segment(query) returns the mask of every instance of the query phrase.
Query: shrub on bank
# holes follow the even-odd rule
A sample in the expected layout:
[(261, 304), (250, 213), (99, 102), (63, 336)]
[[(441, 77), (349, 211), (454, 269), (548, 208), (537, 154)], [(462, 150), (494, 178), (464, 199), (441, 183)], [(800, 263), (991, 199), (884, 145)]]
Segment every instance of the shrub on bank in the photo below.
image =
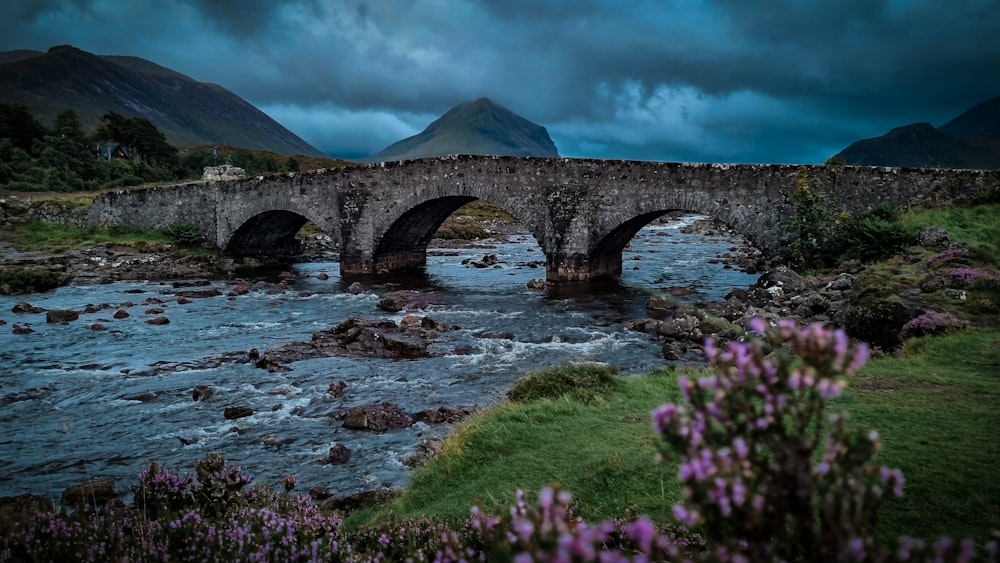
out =
[(0, 268), (0, 294), (9, 295), (16, 295), (48, 291), (62, 285), (63, 281), (59, 276), (50, 270), (43, 268), (19, 267)]

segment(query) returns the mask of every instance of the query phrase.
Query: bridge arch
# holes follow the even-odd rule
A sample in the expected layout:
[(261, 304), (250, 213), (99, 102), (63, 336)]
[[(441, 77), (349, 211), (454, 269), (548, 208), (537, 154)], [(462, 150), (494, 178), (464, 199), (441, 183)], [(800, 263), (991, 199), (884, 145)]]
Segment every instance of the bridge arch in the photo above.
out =
[(396, 217), (381, 234), (372, 256), (373, 270), (379, 272), (421, 267), (426, 264), (426, 250), (435, 233), (445, 220), (464, 205), (482, 199), (500, 207), (518, 219), (537, 240), (538, 235), (529, 223), (518, 217), (516, 210), (511, 210), (499, 203), (488, 199), (470, 195), (443, 195), (423, 202), (411, 207)]
[(296, 254), (297, 246), (295, 235), (309, 219), (297, 213), (284, 210), (272, 210), (260, 213), (249, 218), (239, 226), (229, 239), (223, 250), (228, 254), (235, 256), (252, 256), (265, 255), (270, 256)]

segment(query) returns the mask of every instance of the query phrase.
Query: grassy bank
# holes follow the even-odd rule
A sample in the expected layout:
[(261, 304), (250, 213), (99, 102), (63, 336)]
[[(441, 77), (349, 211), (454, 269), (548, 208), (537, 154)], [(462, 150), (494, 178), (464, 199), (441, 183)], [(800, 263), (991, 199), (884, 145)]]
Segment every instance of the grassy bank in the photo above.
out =
[[(356, 526), (382, 519), (389, 513), (405, 516), (429, 515), (456, 521), (468, 515), (471, 505), (502, 512), (514, 502), (514, 489), (521, 488), (531, 496), (543, 487), (557, 483), (574, 495), (576, 512), (589, 521), (622, 516), (629, 507), (659, 522), (671, 522), (670, 507), (681, 498), (676, 465), (656, 462), (657, 442), (649, 419), (652, 408), (678, 399), (677, 372), (661, 371), (645, 376), (628, 377), (598, 398), (581, 398), (573, 393), (501, 405), (464, 423), (447, 442), (442, 455), (417, 471), (406, 494), (391, 503), (356, 514), (348, 522)], [(931, 539), (944, 535), (989, 540), (991, 531), (1000, 529), (1000, 485), (995, 478), (1000, 461), (1000, 360), (1000, 331), (970, 330), (910, 342), (900, 357), (875, 359), (850, 383), (846, 395), (835, 403), (834, 409), (849, 411), (857, 429), (878, 429), (885, 444), (878, 463), (901, 469), (907, 479), (904, 497), (887, 502), (879, 534), (886, 538), (907, 535)]]

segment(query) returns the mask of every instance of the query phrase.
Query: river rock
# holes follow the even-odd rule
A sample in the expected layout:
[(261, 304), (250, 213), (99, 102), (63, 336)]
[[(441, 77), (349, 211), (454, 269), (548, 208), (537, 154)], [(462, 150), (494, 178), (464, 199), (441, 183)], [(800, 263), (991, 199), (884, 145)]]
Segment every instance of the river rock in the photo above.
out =
[(181, 297), (177, 297), (176, 302), (178, 305), (182, 305), (191, 303), (192, 299), (186, 297), (180, 296)]
[(641, 319), (634, 319), (624, 322), (624, 330), (641, 332), (649, 334), (655, 334), (657, 330), (657, 326), (663, 321), (651, 318), (645, 318)]
[(275, 433), (269, 433), (261, 437), (261, 442), (264, 446), (273, 447), (281, 447), (295, 442), (295, 438), (286, 437)]
[(233, 420), (250, 416), (254, 414), (253, 409), (247, 406), (233, 406), (224, 408), (224, 418), (228, 420)]
[(686, 341), (701, 342), (703, 337), (703, 333), (700, 327), (700, 319), (692, 315), (682, 315), (678, 317), (661, 323), (657, 327), (657, 335), (665, 339)]
[(851, 274), (846, 272), (840, 274), (825, 285), (824, 290), (829, 291), (842, 291), (850, 289), (853, 286), (854, 278)]
[(779, 287), (786, 293), (792, 293), (802, 291), (806, 286), (805, 281), (802, 276), (791, 269), (783, 266), (779, 266), (767, 272), (760, 277), (756, 283), (751, 286), (753, 288), (766, 288)]
[(78, 311), (72, 310), (54, 309), (46, 311), (46, 323), (62, 323), (76, 320), (80, 317)]
[(192, 400), (196, 402), (200, 401), (204, 401), (210, 399), (214, 394), (214, 390), (212, 387), (205, 385), (197, 385), (192, 392)]
[(122, 308), (116, 311), (113, 315), (114, 319), (124, 319), (129, 317), (130, 315), (126, 309)]
[(949, 233), (943, 228), (932, 226), (921, 228), (918, 234), (918, 243), (925, 248), (940, 249), (944, 249), (948, 247), (950, 243)]
[(325, 272), (319, 272), (315, 277), (321, 281), (325, 281), (329, 279), (331, 277)]
[(653, 295), (647, 302), (645, 306), (646, 311), (653, 317), (664, 318), (668, 312), (674, 311), (678, 308), (679, 304), (676, 299), (668, 295)]
[(118, 497), (114, 490), (113, 481), (109, 479), (95, 478), (66, 488), (62, 494), (61, 501), (62, 505), (77, 510), (83, 510), (87, 508), (100, 508)]
[(384, 402), (372, 405), (353, 407), (337, 414), (335, 418), (340, 419), (344, 428), (359, 430), (370, 430), (380, 432), (392, 429), (399, 429), (408, 427), (413, 424), (413, 420), (408, 416), (397, 406), (391, 403)]
[(475, 334), (476, 337), (482, 339), (509, 340), (514, 340), (514, 334), (510, 332), (506, 331), (484, 331)]
[(364, 286), (360, 282), (354, 281), (356, 282), (351, 283), (346, 290), (347, 293), (355, 295), (364, 294), (365, 290)]
[(429, 303), (424, 293), (411, 290), (400, 290), (386, 293), (380, 299), (377, 305), (378, 309), (388, 312), (399, 312), (405, 310), (409, 311), (425, 309)]
[(420, 411), (414, 414), (413, 418), (414, 422), (439, 423), (456, 423), (466, 418), (473, 413), (473, 409), (465, 408), (440, 407), (436, 409), (428, 409)]
[(170, 323), (170, 321), (167, 317), (163, 316), (159, 316), (146, 320), (146, 324), (155, 325), (165, 325)]
[(437, 455), (441, 451), (444, 441), (443, 437), (434, 437), (428, 439), (422, 440), (418, 443), (415, 450), (399, 457), (399, 461), (404, 465), (411, 468), (419, 467)]
[(152, 315), (160, 315), (164, 313), (164, 309), (160, 307), (152, 307), (145, 310), (143, 314)]
[(12, 333), (18, 335), (24, 335), (29, 334), (34, 332), (30, 325), (26, 324), (22, 325), (23, 324), (14, 323), (12, 326)]
[(526, 287), (529, 289), (546, 289), (546, 280), (542, 278), (533, 278), (526, 283)]
[(18, 302), (12, 307), (11, 312), (16, 313), (22, 313), (35, 314), (40, 313), (45, 311), (45, 309), (31, 305), (30, 303), (23, 301)]
[(350, 459), (352, 452), (348, 447), (341, 443), (337, 443), (329, 448), (329, 453), (322, 461), (327, 464), (346, 464)]
[(336, 398), (340, 398), (345, 394), (346, 390), (346, 383), (342, 381), (335, 381), (337, 382), (330, 383), (327, 392), (331, 397)]
[(191, 299), (208, 298), (223, 295), (217, 288), (209, 288), (211, 289), (197, 290), (187, 290), (174, 292), (175, 297), (183, 297)]

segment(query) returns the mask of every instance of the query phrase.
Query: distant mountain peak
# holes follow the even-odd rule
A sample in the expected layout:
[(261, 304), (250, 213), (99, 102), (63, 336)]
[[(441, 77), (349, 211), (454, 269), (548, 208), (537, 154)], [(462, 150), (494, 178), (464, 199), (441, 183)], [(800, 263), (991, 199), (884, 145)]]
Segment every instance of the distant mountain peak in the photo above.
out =
[(856, 141), (833, 157), (849, 164), (883, 166), (1000, 169), (1000, 95), (971, 108), (940, 127), (935, 127), (929, 123), (919, 122), (897, 127), (880, 136)]
[(427, 126), (421, 133), (395, 143), (365, 160), (375, 161), (400, 160), (455, 154), (522, 156), (558, 156), (558, 151), (544, 126), (533, 123), (486, 97), (458, 104)]
[(0, 101), (22, 104), (43, 123), (50, 124), (58, 113), (66, 109), (75, 111), (85, 128), (93, 127), (108, 112), (148, 119), (166, 136), (168, 142), (180, 148), (208, 144), (225, 144), (243, 148), (268, 150), (282, 154), (326, 155), (235, 94), (218, 86), (201, 82), (146, 60), (134, 57), (96, 55), (70, 45), (55, 45), (44, 53), (24, 50), (0, 52)]

